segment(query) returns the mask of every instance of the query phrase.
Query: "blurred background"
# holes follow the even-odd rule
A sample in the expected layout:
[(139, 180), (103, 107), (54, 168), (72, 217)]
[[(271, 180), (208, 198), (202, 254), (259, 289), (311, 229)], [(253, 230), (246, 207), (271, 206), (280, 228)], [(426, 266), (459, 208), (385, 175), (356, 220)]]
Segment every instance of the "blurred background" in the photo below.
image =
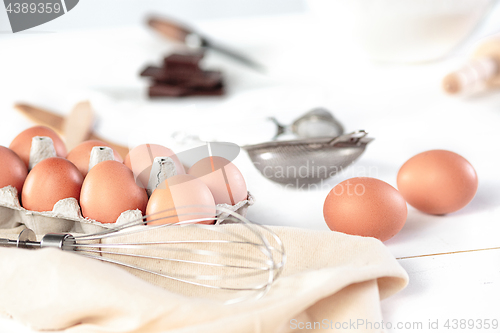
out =
[[(185, 137), (196, 136), (205, 141), (230, 141), (243, 145), (271, 140), (275, 130), (266, 119), (273, 116), (286, 125), (314, 107), (326, 107), (343, 124), (347, 132), (363, 128), (375, 139), (356, 164), (312, 190), (287, 189), (264, 178), (253, 166), (246, 153), (242, 152), (235, 161), (257, 201), (248, 211), (249, 218), (263, 224), (291, 226), (328, 231), (322, 212), (325, 197), (334, 185), (348, 178), (359, 176), (373, 176), (396, 186), (396, 174), (403, 163), (415, 154), (432, 149), (449, 149), (467, 158), (478, 172), (479, 186), (476, 198), (461, 211), (444, 216), (427, 215), (409, 207), (408, 219), (400, 234), (384, 243), (396, 257), (458, 251), (498, 246), (500, 227), (500, 178), (498, 174), (500, 132), (500, 85), (490, 86), (470, 94), (449, 95), (442, 87), (443, 77), (467, 64), (479, 47), (496, 35), (494, 45), (500, 45), (500, 6), (496, 0), (238, 0), (177, 0), (159, 1), (81, 0), (75, 8), (58, 19), (20, 33), (12, 35), (5, 10), (0, 11), (0, 144), (7, 146), (18, 133), (33, 124), (13, 109), (14, 102), (30, 103), (65, 116), (77, 102), (90, 99), (96, 113), (95, 132), (106, 139), (131, 147), (147, 142), (163, 144), (178, 152), (186, 148), (171, 135), (180, 131)], [(383, 303), (384, 317), (390, 320), (413, 320), (433, 318), (482, 318), (498, 316), (499, 299), (498, 251), (451, 256), (431, 257), (402, 262), (412, 281), (407, 289)], [(222, 70), (227, 94), (217, 97), (148, 99), (148, 80), (138, 75), (147, 65), (161, 65), (165, 56), (184, 47), (164, 38), (145, 24), (150, 14), (176, 18), (221, 44), (225, 45), (264, 65), (267, 72), (260, 73), (209, 50), (202, 62), (202, 68)], [(459, 293), (463, 302), (453, 302)], [(498, 67), (491, 73), (498, 75)]]
[[(213, 19), (218, 18), (253, 16), (260, 15), (271, 15), (304, 11), (306, 6), (303, 0), (275, 0), (271, 1), (259, 0), (243, 0), (239, 1), (221, 0), (214, 0), (209, 2), (202, 0), (168, 0), (164, 1), (160, 0), (125, 1), (115, 0), (103, 1), (95, 0), (83, 0), (78, 3), (78, 14), (66, 16), (45, 24), (40, 30), (45, 31), (64, 31), (78, 29), (113, 27), (142, 23), (145, 15), (158, 12), (163, 12), (183, 20)], [(0, 31), (10, 31), (10, 25), (5, 11), (0, 10)]]

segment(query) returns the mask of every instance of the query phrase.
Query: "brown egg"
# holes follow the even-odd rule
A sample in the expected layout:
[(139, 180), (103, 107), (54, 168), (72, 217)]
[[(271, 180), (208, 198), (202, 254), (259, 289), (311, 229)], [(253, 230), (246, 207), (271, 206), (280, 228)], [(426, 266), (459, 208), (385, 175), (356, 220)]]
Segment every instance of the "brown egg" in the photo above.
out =
[(27, 168), (23, 161), (10, 149), (2, 146), (0, 146), (0, 188), (10, 185), (16, 188), (18, 192), (18, 195), (20, 195), (28, 172)]
[(398, 189), (409, 204), (421, 211), (431, 214), (441, 215), (456, 211), (467, 205), (474, 197), (478, 187), (478, 180), (477, 175), (472, 165), (463, 157), (453, 152), (444, 150), (431, 150), (416, 155), (408, 160), (400, 169), (398, 173), (397, 180)]
[[(190, 175), (177, 175), (167, 179), (161, 186), (154, 190), (149, 200), (146, 211), (148, 224), (152, 225), (161, 224), (169, 224), (194, 219), (207, 219), (197, 223), (209, 224), (213, 224), (216, 213), (215, 203), (212, 195), (208, 187), (201, 181)], [(165, 209), (170, 211), (162, 213)], [(203, 206), (201, 207), (191, 207), (193, 206)]]
[(144, 144), (136, 147), (129, 152), (125, 158), (124, 163), (133, 173), (139, 185), (145, 188), (148, 184), (151, 170), (155, 157), (169, 157), (173, 160), (177, 170), (177, 174), (184, 174), (186, 173), (182, 164), (172, 150), (163, 146), (155, 144)]
[[(66, 158), (70, 161), (75, 164), (84, 177), (87, 175), (89, 166), (90, 156), (92, 148), (96, 146), (100, 146), (111, 147), (110, 145), (102, 141), (96, 140), (90, 140), (83, 142), (71, 150), (68, 154)], [(123, 160), (117, 151), (113, 149), (113, 154), (115, 160), (122, 163)]]
[(32, 138), (36, 136), (41, 136), (50, 137), (53, 141), (57, 156), (62, 157), (66, 157), (67, 153), (65, 145), (61, 138), (51, 129), (47, 127), (43, 126), (35, 126), (27, 129), (14, 138), (9, 147), (12, 150), (22, 159), (27, 167), (29, 167), (29, 163), (30, 151), (32, 142)]
[(331, 230), (359, 236), (375, 237), (382, 241), (386, 241), (395, 235), (402, 229), (407, 217), (407, 208), (405, 200), (395, 188), (388, 184), (378, 179), (366, 177), (350, 178), (340, 183), (333, 188), (328, 195), (325, 201), (323, 210), (325, 221)]
[(104, 161), (94, 166), (88, 173), (84, 180), (81, 191), (80, 202), (82, 213), (84, 217), (90, 218), (102, 223), (114, 223), (122, 213), (128, 210), (140, 209), (143, 215), (146, 208), (148, 198), (145, 190), (136, 185), (132, 172), (126, 166), (117, 161)]
[(24, 184), (22, 191), (22, 204), (25, 209), (36, 211), (51, 211), (53, 207), (59, 200), (72, 197), (79, 200), (80, 196), (80, 190), (82, 185), (83, 179), (82, 175), (74, 165), (66, 159), (57, 157), (48, 158), (38, 163), (29, 173)]
[(216, 156), (204, 158), (197, 162), (188, 170), (188, 174), (198, 178), (206, 184), (211, 191), (214, 197), (216, 204), (225, 204), (234, 205), (239, 202), (246, 199), (248, 195), (245, 181), (243, 176), (237, 167), (227, 159)]

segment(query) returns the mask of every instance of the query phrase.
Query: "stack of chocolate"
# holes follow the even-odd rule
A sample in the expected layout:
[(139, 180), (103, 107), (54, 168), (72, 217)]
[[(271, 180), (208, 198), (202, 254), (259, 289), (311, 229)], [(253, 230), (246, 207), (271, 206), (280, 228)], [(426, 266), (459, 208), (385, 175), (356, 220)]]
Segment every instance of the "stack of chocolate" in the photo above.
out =
[(198, 53), (194, 54), (172, 54), (165, 58), (163, 67), (148, 66), (141, 74), (141, 76), (153, 78), (153, 82), (149, 89), (149, 97), (174, 97), (199, 95), (206, 96), (219, 96), (224, 94), (223, 78), (221, 71), (210, 71), (200, 69), (199, 62), (203, 57), (203, 53)]

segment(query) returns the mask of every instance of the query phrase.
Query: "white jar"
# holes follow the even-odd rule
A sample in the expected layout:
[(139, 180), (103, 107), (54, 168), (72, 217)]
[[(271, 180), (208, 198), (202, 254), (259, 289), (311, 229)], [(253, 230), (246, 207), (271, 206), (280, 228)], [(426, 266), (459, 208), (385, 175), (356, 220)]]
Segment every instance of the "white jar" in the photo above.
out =
[[(325, 22), (336, 20), (343, 20), (346, 33), (350, 33), (359, 45), (372, 60), (386, 62), (398, 62), (403, 63), (428, 61), (442, 58), (470, 36), (473, 31), (486, 16), (498, 0), (308, 0), (309, 8)], [(333, 26), (327, 24), (327, 30)]]

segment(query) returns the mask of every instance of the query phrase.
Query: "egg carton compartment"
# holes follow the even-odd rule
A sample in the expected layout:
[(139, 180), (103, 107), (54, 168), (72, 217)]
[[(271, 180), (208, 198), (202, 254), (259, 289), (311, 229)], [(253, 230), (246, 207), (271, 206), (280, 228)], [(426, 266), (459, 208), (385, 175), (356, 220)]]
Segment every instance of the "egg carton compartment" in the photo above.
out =
[[(78, 202), (75, 198), (68, 198), (60, 200), (55, 204), (52, 211), (43, 212), (31, 211), (21, 207), (18, 197), (17, 189), (11, 186), (7, 186), (0, 189), (0, 229), (9, 229), (16, 228), (23, 225), (33, 230), (38, 235), (42, 235), (48, 233), (65, 233), (86, 234), (95, 233), (137, 220), (141, 218), (142, 214), (140, 210), (129, 210), (122, 213), (115, 223), (101, 223), (92, 219), (83, 217)], [(253, 196), (248, 192), (247, 199), (239, 202), (234, 205), (221, 204), (216, 206), (225, 208), (244, 216), (245, 216), (248, 209), (254, 202)], [(224, 213), (219, 216), (218, 224), (231, 223), (231, 220), (226, 220), (229, 214)]]

